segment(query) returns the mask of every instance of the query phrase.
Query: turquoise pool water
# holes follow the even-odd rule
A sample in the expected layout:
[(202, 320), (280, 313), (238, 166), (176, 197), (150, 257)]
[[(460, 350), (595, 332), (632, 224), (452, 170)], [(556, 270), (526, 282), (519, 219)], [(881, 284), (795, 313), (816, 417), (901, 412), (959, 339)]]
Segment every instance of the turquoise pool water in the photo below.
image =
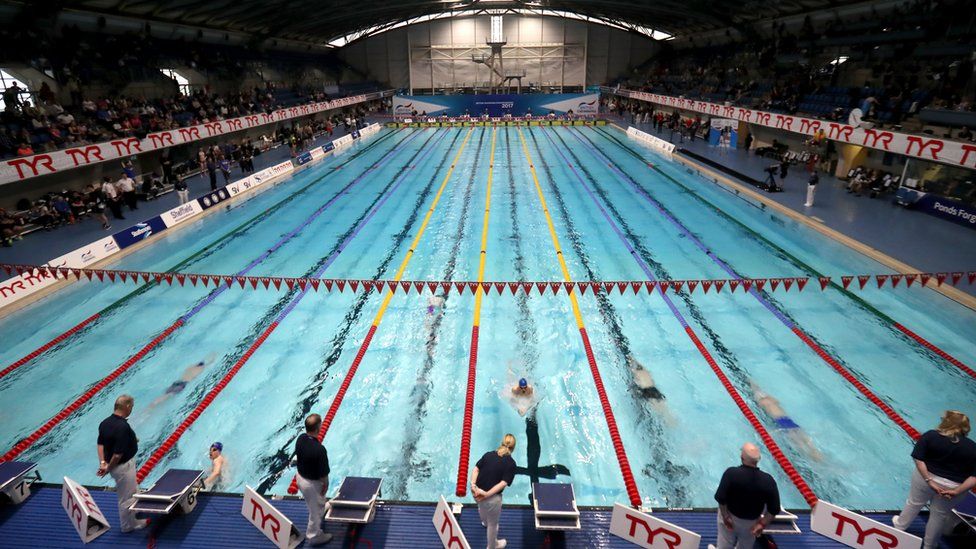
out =
[[(805, 227), (752, 205), (610, 128), (387, 129), (237, 205), (166, 234), (112, 266), (131, 270), (164, 270), (195, 253), (185, 272), (231, 274), (242, 269), (334, 199), (333, 203), (249, 271), (256, 276), (307, 276), (323, 268), (327, 278), (394, 278), (458, 152), (458, 159), (402, 278), (412, 280), (477, 280), (489, 165), (493, 170), (485, 280), (563, 280), (521, 139), (534, 165), (573, 280), (685, 279), (730, 278), (722, 263), (743, 276), (802, 276), (811, 274), (800, 262), (829, 275), (888, 272), (883, 266)], [(976, 314), (929, 289), (862, 290), (863, 304), (835, 288), (821, 293), (813, 280), (805, 292), (767, 293), (768, 306), (743, 292), (672, 294), (673, 310), (657, 295), (579, 295), (581, 311), (640, 494), (648, 506), (709, 507), (723, 468), (736, 463), (740, 444), (759, 439), (676, 319), (683, 317), (819, 497), (861, 509), (897, 508), (905, 497), (911, 464), (909, 436), (820, 359), (777, 315), (798, 326), (920, 431), (934, 427), (943, 409), (975, 410), (976, 382), (897, 331), (874, 308), (909, 327), (969, 365), (976, 363)], [(131, 422), (140, 438), (140, 464), (162, 443), (273, 320), (288, 310), (278, 327), (154, 470), (148, 482), (170, 467), (206, 467), (209, 443), (223, 441), (230, 473), (221, 490), (242, 491), (245, 484), (283, 494), (294, 473), (289, 456), (303, 416), (328, 409), (384, 298), (378, 293), (309, 293), (294, 305), (297, 290), (253, 291), (233, 287), (214, 299), (119, 378), (20, 456), (38, 462), (47, 480), (65, 476), (97, 486), (94, 431), (123, 391), (137, 398)], [(483, 299), (471, 463), (509, 432), (516, 434), (519, 471), (507, 501), (526, 503), (532, 477), (572, 481), (581, 504), (604, 505), (628, 499), (567, 295), (506, 294)], [(385, 498), (428, 501), (454, 493), (475, 298), (468, 293), (446, 295), (442, 315), (428, 316), (428, 295), (395, 294), (325, 439), (332, 463), (334, 486), (343, 475), (383, 476)], [(213, 289), (187, 286), (153, 287), (121, 303), (83, 332), (0, 380), (0, 447), (11, 448), (211, 294)], [(134, 284), (77, 283), (1, 320), (0, 367), (11, 363), (85, 318), (131, 293)], [(522, 418), (504, 394), (518, 377), (528, 377), (540, 398), (534, 412)], [(761, 465), (776, 477), (787, 507), (804, 508), (804, 500), (766, 451)], [(783, 431), (760, 405), (762, 395), (771, 396), (802, 430)], [(182, 392), (160, 399), (186, 368), (202, 359), (208, 365)], [(660, 395), (640, 390), (628, 359), (636, 360), (652, 376)]]

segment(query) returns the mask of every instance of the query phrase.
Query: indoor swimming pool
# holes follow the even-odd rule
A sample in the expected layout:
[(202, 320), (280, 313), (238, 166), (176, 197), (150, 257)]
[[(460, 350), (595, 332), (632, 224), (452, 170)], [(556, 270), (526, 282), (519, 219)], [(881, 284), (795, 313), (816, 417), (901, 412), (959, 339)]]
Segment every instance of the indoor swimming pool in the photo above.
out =
[[(86, 485), (110, 485), (96, 474), (95, 432), (118, 394), (131, 393), (137, 402), (130, 421), (140, 440), (139, 466), (165, 444), (147, 477), (150, 482), (169, 467), (209, 468), (209, 444), (222, 441), (229, 471), (218, 491), (241, 492), (246, 484), (270, 494), (284, 494), (295, 472), (289, 460), (305, 415), (333, 411), (326, 439), (334, 487), (343, 476), (382, 476), (385, 499), (429, 501), (455, 494), (475, 318), (478, 348), (471, 428), (471, 465), (507, 433), (516, 435), (518, 473), (505, 501), (527, 504), (532, 478), (572, 482), (581, 505), (610, 505), (631, 500), (624, 480), (630, 473), (644, 506), (714, 508), (714, 492), (724, 468), (737, 463), (739, 447), (748, 440), (764, 446), (762, 467), (777, 479), (786, 508), (805, 508), (804, 498), (770, 454), (716, 372), (723, 373), (818, 498), (857, 509), (896, 509), (903, 503), (912, 466), (910, 430), (934, 429), (943, 410), (976, 407), (976, 379), (904, 334), (902, 324), (969, 366), (976, 362), (976, 313), (927, 287), (820, 289), (816, 277), (893, 271), (808, 227), (748, 201), (639, 143), (615, 127), (387, 128), (273, 187), (166, 234), (109, 268), (256, 276), (441, 281), (619, 281), (812, 276), (805, 291), (604, 293), (492, 292), (477, 301), (472, 293), (314, 291), (230, 286), (75, 283), (1, 320), (0, 370), (100, 310), (102, 315), (72, 337), (0, 378), (0, 452), (22, 445), (18, 459), (38, 461), (47, 481), (67, 476)], [(523, 416), (509, 392), (521, 376), (534, 386), (537, 401)], [(229, 371), (237, 373), (179, 437), (171, 436)], [(203, 371), (175, 391), (185, 370), (202, 360)], [(862, 383), (874, 400), (838, 371), (838, 366)], [(593, 367), (607, 396), (601, 404)], [(48, 423), (43, 435), (21, 443)], [(622, 445), (613, 444), (611, 422)]]

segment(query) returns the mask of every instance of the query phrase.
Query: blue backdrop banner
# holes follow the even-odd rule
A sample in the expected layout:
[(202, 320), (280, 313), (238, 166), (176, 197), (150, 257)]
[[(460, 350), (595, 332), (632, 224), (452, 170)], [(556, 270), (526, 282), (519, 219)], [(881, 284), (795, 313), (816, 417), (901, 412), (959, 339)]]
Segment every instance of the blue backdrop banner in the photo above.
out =
[(530, 112), (535, 116), (542, 116), (552, 112), (562, 115), (571, 111), (576, 115), (592, 116), (597, 114), (599, 109), (599, 93), (588, 93), (584, 94), (539, 94), (517, 95), (460, 95), (420, 96), (396, 95), (393, 102), (394, 114), (400, 117), (418, 116), (424, 113), (431, 116), (461, 116), (465, 114), (479, 116), (487, 112), (488, 116), (499, 117), (508, 114), (515, 116), (523, 116)]

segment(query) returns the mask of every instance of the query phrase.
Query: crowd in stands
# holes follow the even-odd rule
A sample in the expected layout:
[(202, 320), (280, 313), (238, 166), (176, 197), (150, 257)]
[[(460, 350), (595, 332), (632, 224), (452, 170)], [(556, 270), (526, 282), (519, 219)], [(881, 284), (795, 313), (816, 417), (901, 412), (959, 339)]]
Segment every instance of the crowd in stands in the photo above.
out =
[[(861, 109), (862, 120), (907, 131), (923, 129), (916, 116), (924, 107), (970, 112), (975, 109), (972, 46), (974, 29), (951, 15), (966, 4), (959, 1), (932, 2), (923, 0), (908, 2), (883, 16), (872, 13), (846, 19), (839, 18), (815, 26), (807, 16), (801, 28), (788, 29), (784, 23), (776, 24), (770, 34), (743, 28), (740, 39), (721, 44), (696, 44), (679, 50), (668, 46), (627, 79), (613, 83), (627, 88), (772, 111), (846, 121), (852, 109)], [(962, 124), (952, 129), (932, 130), (940, 136), (972, 140), (972, 132)], [(909, 119), (916, 123), (905, 126)]]

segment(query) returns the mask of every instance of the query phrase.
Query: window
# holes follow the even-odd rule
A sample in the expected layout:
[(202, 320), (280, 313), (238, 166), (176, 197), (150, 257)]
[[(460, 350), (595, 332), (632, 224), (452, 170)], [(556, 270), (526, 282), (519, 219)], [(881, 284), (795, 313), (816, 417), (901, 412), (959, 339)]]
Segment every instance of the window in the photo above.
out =
[(490, 17), (490, 34), (489, 43), (501, 43), (505, 42), (503, 30), (503, 16), (494, 15)]
[(185, 96), (190, 96), (192, 89), (189, 80), (174, 69), (162, 68), (160, 70), (165, 76), (174, 80), (178, 85), (180, 93)]
[[(19, 96), (22, 103), (23, 102), (31, 99), (31, 94), (27, 84), (0, 68), (0, 91), (4, 91), (16, 83), (20, 90)], [(0, 111), (6, 110), (6, 105), (4, 99), (0, 95)]]

